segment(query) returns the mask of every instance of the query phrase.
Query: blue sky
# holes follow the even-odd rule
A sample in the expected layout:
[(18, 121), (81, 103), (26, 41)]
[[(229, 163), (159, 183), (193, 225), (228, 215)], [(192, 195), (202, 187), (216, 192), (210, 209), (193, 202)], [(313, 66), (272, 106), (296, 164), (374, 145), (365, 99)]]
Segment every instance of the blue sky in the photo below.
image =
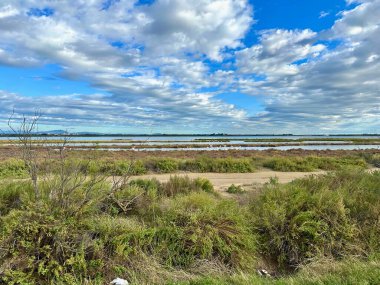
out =
[(177, 0), (133, 1), (129, 0), (109, 1), (97, 0), (91, 1), (25, 0), (4, 0), (0, 5), (0, 128), (5, 128), (7, 118), (14, 109), (17, 115), (32, 114), (36, 109), (42, 112), (41, 128), (80, 131), (139, 133), (281, 133), (307, 134), (314, 133), (380, 133), (380, 67), (380, 0), (312, 0), (308, 1), (294, 0), (212, 0), (181, 1)]

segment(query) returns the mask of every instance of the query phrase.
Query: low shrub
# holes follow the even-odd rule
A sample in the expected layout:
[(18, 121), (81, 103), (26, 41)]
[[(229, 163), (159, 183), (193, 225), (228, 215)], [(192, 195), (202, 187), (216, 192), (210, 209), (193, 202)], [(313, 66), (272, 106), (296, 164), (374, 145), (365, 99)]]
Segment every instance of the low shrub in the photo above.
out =
[(187, 176), (171, 176), (168, 182), (162, 184), (159, 190), (160, 195), (163, 195), (167, 197), (173, 197), (179, 194), (188, 194), (192, 192), (197, 192), (201, 191), (208, 192), (213, 192), (213, 186), (209, 180), (203, 178), (191, 179)]
[(310, 161), (305, 160), (307, 159), (301, 158), (273, 158), (263, 163), (263, 166), (271, 169), (276, 171), (293, 172), (297, 171), (306, 172), (312, 171), (316, 170), (316, 166)]
[(245, 192), (245, 190), (239, 185), (237, 186), (233, 184), (232, 185), (228, 187), (227, 192), (231, 194), (241, 194)]
[(251, 204), (251, 209), (254, 227), (259, 237), (259, 243), (262, 254), (273, 260), (283, 269), (297, 268), (313, 259), (320, 257), (340, 258), (351, 255), (366, 255), (372, 253), (380, 252), (379, 210), (380, 204), (380, 194), (378, 186), (380, 182), (380, 173), (370, 174), (361, 171), (344, 171), (319, 177), (315, 176), (298, 180), (286, 185), (269, 185), (258, 198), (254, 198)]
[(250, 231), (244, 211), (235, 202), (231, 201), (221, 200), (206, 193), (193, 193), (186, 196), (180, 196), (170, 201), (168, 205), (165, 205), (159, 218), (155, 240), (158, 244), (158, 254), (167, 265), (183, 268), (187, 268), (191, 266), (198, 260), (216, 260), (230, 268), (236, 269), (251, 268), (254, 266), (255, 253), (255, 237)]
[(179, 161), (172, 159), (166, 158), (168, 159), (160, 159), (149, 161), (146, 162), (147, 168), (150, 169), (155, 172), (160, 173), (172, 173), (178, 171), (179, 167)]
[(192, 160), (188, 160), (184, 162), (182, 171), (183, 170), (197, 172), (202, 172), (229, 173), (247, 173), (254, 172), (255, 168), (252, 160), (248, 159), (219, 158), (211, 158), (203, 157)]
[(7, 160), (0, 162), (0, 178), (23, 178), (27, 177), (28, 174), (27, 169), (24, 162), (21, 160), (13, 159), (9, 159), (11, 160)]
[(32, 193), (32, 185), (28, 182), (11, 182), (9, 183), (0, 184), (0, 216), (4, 216), (8, 214), (11, 210), (16, 209), (20, 209), (23, 204), (23, 198), (28, 196), (28, 194)]
[(366, 155), (364, 158), (367, 162), (371, 164), (375, 167), (380, 168), (380, 154), (375, 154), (371, 155)]
[(84, 279), (91, 276), (95, 279), (98, 271), (102, 266), (104, 261), (99, 259), (94, 256), (89, 256), (91, 243), (89, 243), (79, 226), (73, 221), (63, 219), (52, 216), (40, 205), (38, 210), (30, 209), (27, 211), (13, 211), (5, 217), (1, 217), (0, 238), (0, 280), (6, 284), (75, 284), (76, 276), (80, 276)]
[(117, 160), (113, 161), (109, 160), (99, 160), (93, 161), (81, 161), (77, 162), (77, 165), (81, 164), (80, 168), (83, 173), (100, 174), (120, 176), (133, 175), (139, 175), (146, 174), (148, 170), (146, 168), (143, 162), (139, 160), (134, 161), (126, 160)]
[(337, 158), (333, 157), (320, 157), (310, 156), (308, 157), (280, 157), (274, 158), (264, 161), (263, 166), (271, 169), (276, 171), (293, 172), (297, 171), (304, 172), (314, 171), (319, 169), (322, 170), (341, 170), (348, 167), (359, 168), (366, 168), (367, 164), (365, 160), (361, 158), (357, 157), (341, 157)]

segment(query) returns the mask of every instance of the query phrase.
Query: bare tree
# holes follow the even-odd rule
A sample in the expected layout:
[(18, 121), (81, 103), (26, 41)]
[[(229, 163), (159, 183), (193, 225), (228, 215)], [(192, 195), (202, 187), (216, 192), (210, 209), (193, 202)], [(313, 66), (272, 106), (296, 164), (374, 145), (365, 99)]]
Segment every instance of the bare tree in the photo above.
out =
[(38, 147), (33, 140), (34, 136), (33, 135), (36, 130), (38, 130), (38, 121), (41, 116), (40, 112), (35, 112), (34, 116), (28, 118), (23, 114), (20, 121), (17, 125), (13, 122), (15, 114), (14, 111), (8, 120), (8, 125), (11, 130), (18, 140), (18, 142), (21, 146), (22, 154), (22, 158), (25, 164), (27, 170), (32, 182), (35, 196), (36, 200), (40, 199), (40, 192), (38, 184), (38, 166), (37, 157), (38, 155), (36, 149)]
[[(130, 209), (131, 204), (144, 193), (139, 194), (125, 201), (119, 200), (117, 193), (128, 187), (134, 163), (132, 158), (127, 170), (121, 175), (105, 173), (95, 172), (90, 171), (90, 164), (96, 162), (94, 157), (82, 158), (78, 160), (71, 158), (69, 152), (70, 148), (69, 144), (71, 137), (66, 135), (58, 141), (52, 142), (47, 139), (38, 136), (38, 124), (41, 117), (41, 112), (36, 112), (32, 117), (27, 117), (23, 114), (21, 118), (16, 118), (14, 111), (8, 121), (8, 125), (16, 138), (21, 150), (23, 160), (32, 183), (36, 201), (45, 198), (58, 207), (67, 211), (71, 215), (79, 215), (85, 207), (96, 200), (112, 199), (122, 212), (127, 213)], [(99, 185), (108, 185), (107, 190), (98, 195), (95, 200), (93, 193)]]

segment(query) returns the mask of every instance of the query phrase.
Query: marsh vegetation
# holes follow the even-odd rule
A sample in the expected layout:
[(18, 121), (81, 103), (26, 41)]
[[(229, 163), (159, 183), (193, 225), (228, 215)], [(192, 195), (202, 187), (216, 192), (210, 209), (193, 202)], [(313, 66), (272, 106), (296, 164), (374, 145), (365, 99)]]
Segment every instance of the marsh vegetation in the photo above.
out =
[[(380, 284), (380, 171), (369, 172), (365, 169), (379, 164), (379, 156), (375, 153), (356, 153), (344, 156), (297, 156), (225, 157), (213, 158), (204, 156), (192, 158), (161, 157), (136, 159), (106, 159), (95, 152), (88, 158), (75, 156), (63, 146), (46, 149), (45, 155), (34, 149), (34, 144), (25, 144), (21, 158), (4, 160), (0, 164), (0, 284), (106, 284), (118, 276), (128, 280), (133, 284), (205, 284)], [(248, 173), (264, 167), (281, 171), (330, 170), (326, 174), (299, 179), (287, 184), (281, 184), (274, 178), (252, 191), (246, 191), (240, 186), (231, 185), (227, 190), (229, 196), (221, 195), (207, 179), (173, 175), (166, 183), (153, 179), (130, 179), (131, 174), (191, 172)], [(259, 272), (269, 272), (262, 277)]]
[[(0, 185), (0, 278), (4, 284), (105, 284), (117, 276), (122, 276), (135, 284), (253, 284), (355, 284), (359, 282), (376, 285), (379, 281), (380, 226), (379, 222), (380, 210), (380, 172), (375, 172), (371, 174), (360, 170), (343, 171), (318, 176), (314, 176), (283, 185), (273, 180), (265, 185), (256, 193), (248, 193), (243, 201), (221, 197), (207, 180), (192, 180), (188, 178), (173, 177), (168, 183), (161, 183), (155, 180), (133, 180), (123, 185), (112, 198), (108, 194), (111, 186), (103, 180), (92, 187), (92, 193), (86, 197), (87, 202), (82, 204), (88, 185), (84, 184), (66, 197), (69, 203), (61, 203), (50, 196), (50, 186), (41, 181), (40, 187), (41, 195), (38, 200), (34, 195), (31, 181), (2, 181)], [(258, 268), (266, 268), (273, 277), (263, 278), (256, 274)]]

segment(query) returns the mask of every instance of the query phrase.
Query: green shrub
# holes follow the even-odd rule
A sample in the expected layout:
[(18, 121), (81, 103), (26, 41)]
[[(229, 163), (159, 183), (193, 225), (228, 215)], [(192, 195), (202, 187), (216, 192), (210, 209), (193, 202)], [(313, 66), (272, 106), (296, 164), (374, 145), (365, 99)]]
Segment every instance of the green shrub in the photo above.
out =
[(371, 155), (368, 155), (364, 156), (364, 158), (367, 162), (371, 164), (375, 167), (379, 168), (380, 166), (380, 154), (375, 154)]
[(311, 156), (307, 157), (280, 157), (274, 158), (267, 160), (263, 163), (263, 166), (271, 169), (276, 171), (293, 172), (299, 171), (304, 172), (314, 171), (319, 169), (324, 170), (340, 170), (349, 167), (366, 168), (367, 165), (364, 159), (356, 157), (341, 157), (337, 158), (333, 157), (320, 157)]
[(40, 205), (38, 210), (29, 209), (29, 211), (13, 211), (7, 216), (1, 218), (0, 246), (1, 247), (0, 258), (0, 280), (6, 284), (56, 284), (60, 282), (65, 283), (70, 280), (74, 280), (76, 276), (80, 275), (84, 278), (91, 276), (95, 278), (99, 269), (104, 262), (94, 256), (88, 256), (90, 243), (86, 242), (86, 236), (80, 231), (80, 227), (72, 221), (54, 217)]
[(149, 166), (150, 164), (150, 168), (155, 172), (162, 173), (171, 173), (176, 172), (179, 168), (179, 163), (177, 160), (166, 158), (168, 159), (160, 159), (154, 160), (148, 163)]
[(213, 186), (209, 180), (203, 178), (191, 179), (187, 176), (171, 176), (168, 182), (162, 184), (159, 190), (159, 194), (168, 197), (173, 197), (179, 194), (188, 194), (192, 192), (197, 192), (201, 191), (208, 192), (213, 192)]
[(227, 192), (233, 194), (240, 194), (245, 192), (245, 190), (239, 185), (237, 186), (233, 184), (232, 185), (228, 187)]
[(155, 190), (156, 191), (161, 187), (161, 183), (156, 179), (155, 178), (151, 179), (135, 179), (131, 181), (130, 181), (129, 185), (133, 185), (138, 187), (144, 190), (145, 191)]
[(27, 177), (28, 174), (27, 169), (24, 162), (21, 160), (13, 159), (12, 159), (0, 162), (0, 178), (23, 178)]
[(253, 172), (255, 168), (254, 169), (253, 161), (246, 159), (221, 158), (213, 158), (201, 157), (203, 158), (198, 158), (194, 160), (188, 160), (184, 162), (183, 166), (183, 170), (198, 172), (232, 173), (248, 173)]
[(317, 167), (310, 161), (308, 161), (302, 158), (295, 158), (291, 157), (293, 158), (274, 158), (267, 161), (263, 163), (263, 166), (271, 169), (276, 171), (293, 172), (299, 171), (304, 172), (314, 171)]
[(204, 178), (196, 178), (194, 182), (197, 189), (198, 188), (202, 190), (202, 191), (210, 193), (214, 191), (214, 189), (213, 185), (208, 179)]
[(4, 216), (14, 209), (20, 209), (23, 203), (22, 199), (24, 196), (28, 196), (28, 194), (32, 193), (32, 185), (28, 182), (14, 182), (10, 183), (0, 184), (0, 216)]
[(147, 168), (146, 170), (145, 166), (142, 161), (136, 160), (138, 161), (116, 161), (115, 164), (115, 168), (116, 173), (115, 174), (120, 176), (127, 175), (141, 175), (147, 173)]
[(206, 193), (193, 193), (187, 196), (180, 196), (171, 201), (163, 210), (158, 222), (157, 230), (155, 239), (157, 244), (158, 254), (167, 265), (184, 268), (190, 267), (197, 260), (217, 260), (228, 267), (237, 269), (248, 268), (252, 268), (255, 255), (255, 240), (254, 235), (250, 232), (245, 214), (235, 202), (231, 201), (220, 200)]
[(134, 161), (124, 160), (108, 161), (110, 160), (98, 160), (94, 161), (87, 162), (85, 161), (81, 161), (82, 165), (81, 169), (83, 173), (99, 174), (103, 174), (119, 176), (132, 175), (141, 175), (147, 173), (147, 170), (143, 162), (139, 160)]
[(254, 222), (254, 227), (260, 238), (260, 248), (263, 254), (274, 260), (283, 268), (295, 268), (309, 260), (319, 257), (341, 258), (348, 255), (364, 255), (380, 251), (379, 209), (380, 205), (380, 194), (378, 186), (380, 182), (380, 173), (370, 174), (360, 171), (351, 170), (323, 176), (316, 176), (298, 180), (286, 185), (272, 185), (265, 190), (259, 198), (255, 198), (251, 203), (251, 209)]

